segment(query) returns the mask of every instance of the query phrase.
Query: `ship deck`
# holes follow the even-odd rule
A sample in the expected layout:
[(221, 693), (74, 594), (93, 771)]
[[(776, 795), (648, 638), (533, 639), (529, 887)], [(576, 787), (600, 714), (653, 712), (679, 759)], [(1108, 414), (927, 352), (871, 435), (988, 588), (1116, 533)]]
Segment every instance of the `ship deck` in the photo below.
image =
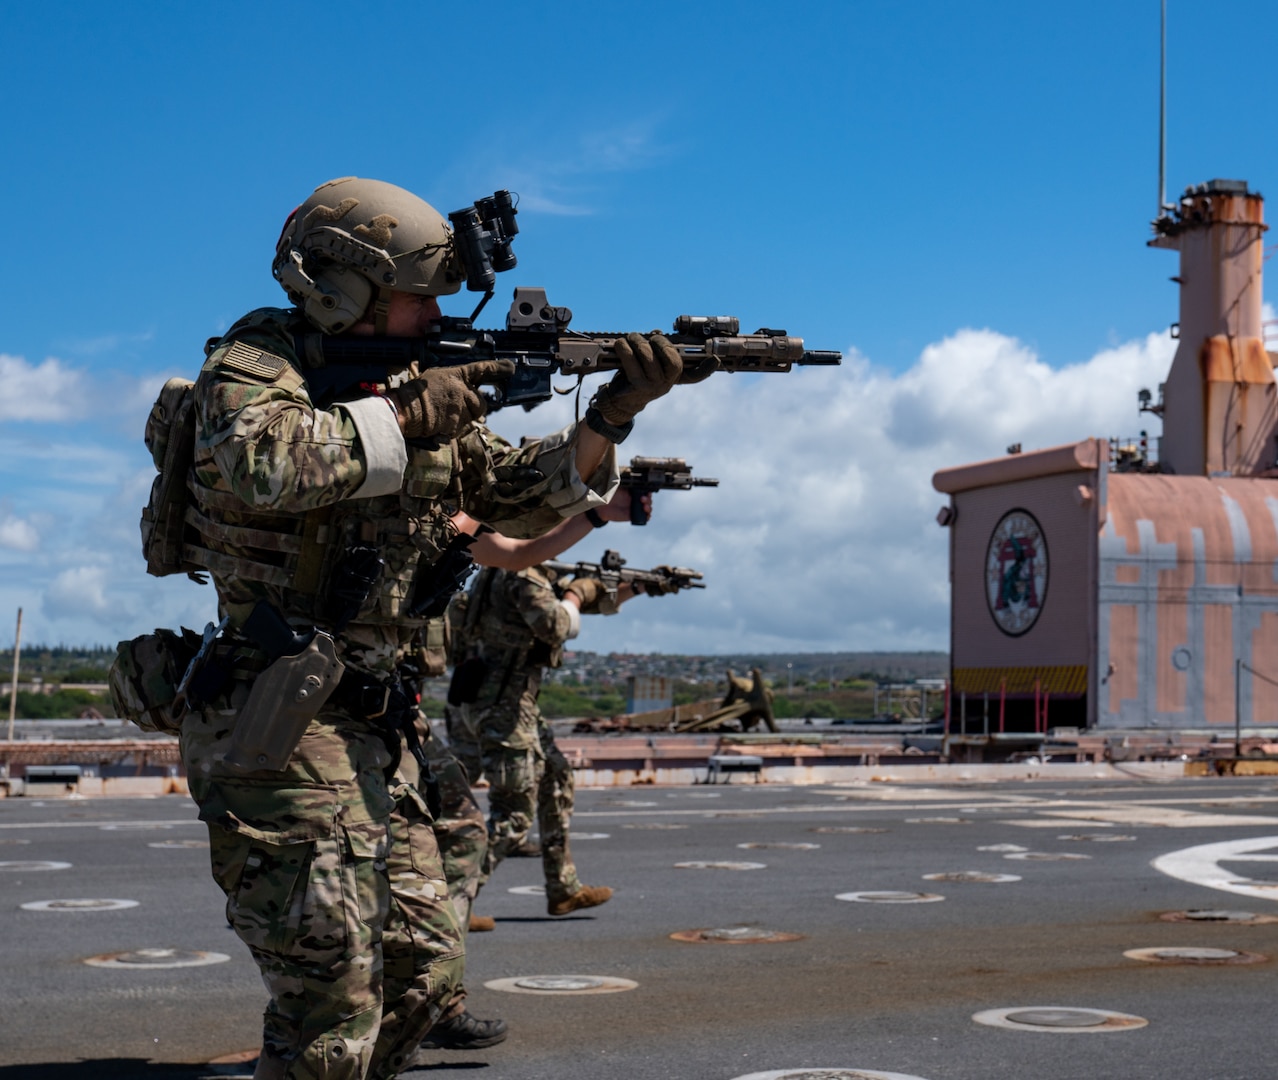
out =
[[(732, 776), (730, 783), (579, 790), (573, 849), (584, 881), (618, 890), (608, 905), (558, 920), (545, 915), (537, 860), (510, 859), (481, 895), (479, 910), (496, 918), (496, 932), (472, 936), (468, 975), (472, 1012), (509, 1021), (509, 1041), (484, 1051), (431, 1053), (419, 1076), (573, 1080), (590, 1078), (909, 1077), (937, 1080), (1211, 1077), (1215, 1080), (1256, 1080), (1270, 1072), (1278, 1038), (1268, 1012), (1278, 986), (1278, 890), (1267, 860), (1278, 859), (1278, 788), (1266, 778), (1178, 777), (1166, 768), (1133, 769), (1119, 780), (1071, 779), (1049, 772), (1035, 780), (851, 781), (797, 787)], [(0, 991), (8, 1015), (0, 1033), (0, 1080), (178, 1080), (248, 1074), (265, 993), (249, 956), (225, 925), (220, 894), (208, 875), (204, 831), (185, 795), (144, 798), (16, 798), (0, 800), (0, 880), (7, 925)], [(1251, 911), (1249, 920), (1164, 918), (1179, 911)], [(1134, 960), (1130, 949), (1185, 950), (1174, 963)], [(215, 953), (228, 959), (203, 966), (162, 967), (171, 959)], [(137, 906), (45, 905), (59, 900), (129, 900)], [(523, 981), (522, 991), (558, 985), (568, 993), (507, 992), (500, 980)], [(123, 953), (130, 959), (112, 967), (88, 966), (86, 959)], [(1012, 1010), (999, 1027), (973, 1020), (991, 1010)], [(1180, 878), (1154, 867), (1153, 860), (1191, 849), (1171, 861)], [(671, 936), (709, 930), (711, 941), (685, 942)], [(887, 898), (839, 899), (850, 893), (887, 893)]]

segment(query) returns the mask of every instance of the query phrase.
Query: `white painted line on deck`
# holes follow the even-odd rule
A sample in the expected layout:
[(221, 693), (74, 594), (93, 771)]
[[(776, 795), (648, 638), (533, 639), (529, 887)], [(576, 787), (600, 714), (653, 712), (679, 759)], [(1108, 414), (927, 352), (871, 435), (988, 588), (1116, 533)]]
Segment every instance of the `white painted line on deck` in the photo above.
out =
[(1256, 826), (1278, 826), (1278, 817), (1271, 816), (1204, 813), (1167, 807), (1136, 804), (1101, 804), (1086, 808), (1074, 808), (1068, 811), (1042, 810), (1043, 816), (1087, 821), (1183, 828), (1189, 827)]
[(752, 1073), (736, 1078), (736, 1080), (925, 1080), (915, 1075), (864, 1069), (845, 1066), (823, 1068), (811, 1068), (803, 1067)]
[[(1154, 868), (1174, 878), (1206, 887), (1254, 898), (1278, 900), (1278, 881), (1271, 877), (1252, 878), (1250, 872), (1263, 871), (1265, 864), (1278, 864), (1278, 836), (1238, 839), (1183, 849), (1160, 856), (1152, 862)], [(1241, 863), (1245, 865), (1235, 871), (1225, 867), (1221, 863)], [(1274, 865), (1274, 875), (1278, 877), (1278, 865)]]

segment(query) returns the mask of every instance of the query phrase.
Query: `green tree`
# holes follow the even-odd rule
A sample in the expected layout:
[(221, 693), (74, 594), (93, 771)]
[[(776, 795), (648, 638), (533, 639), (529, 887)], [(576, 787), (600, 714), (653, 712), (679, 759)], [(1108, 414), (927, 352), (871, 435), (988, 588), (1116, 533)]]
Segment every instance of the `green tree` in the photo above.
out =
[[(82, 690), (60, 690), (51, 694), (36, 693), (27, 691), (18, 691), (15, 717), (22, 719), (51, 719), (74, 718), (87, 709), (92, 707), (107, 717), (115, 714), (107, 697)], [(6, 704), (9, 695), (5, 695)]]
[(108, 678), (108, 669), (104, 667), (92, 666), (77, 666), (69, 669), (60, 677), (60, 682), (75, 683), (105, 683)]

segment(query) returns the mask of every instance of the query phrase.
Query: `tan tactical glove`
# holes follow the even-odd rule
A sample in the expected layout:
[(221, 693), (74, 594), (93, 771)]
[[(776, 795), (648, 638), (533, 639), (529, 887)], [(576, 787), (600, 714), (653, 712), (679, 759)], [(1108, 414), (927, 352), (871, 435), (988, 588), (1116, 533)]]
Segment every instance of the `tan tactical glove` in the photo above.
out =
[(682, 356), (663, 334), (655, 331), (646, 337), (634, 331), (617, 340), (613, 346), (622, 367), (608, 383), (596, 393), (592, 403), (605, 421), (615, 427), (622, 427), (632, 420), (649, 402), (663, 396), (679, 380), (683, 370)]
[(698, 361), (684, 363), (682, 373), (678, 381), (680, 385), (687, 385), (701, 382), (722, 368), (719, 359), (713, 356), (704, 356)]
[[(678, 591), (675, 586), (666, 582), (651, 582), (636, 583), (637, 591), (641, 591), (650, 596), (660, 596), (670, 594)], [(656, 573), (668, 572), (672, 569), (668, 566), (659, 566), (653, 569)]]
[(615, 614), (618, 609), (617, 603), (609, 594), (603, 583), (599, 579), (578, 577), (569, 582), (564, 588), (564, 592), (574, 595), (579, 603), (579, 608), (582, 614)]
[(403, 384), (388, 391), (386, 396), (394, 403), (405, 438), (441, 437), (452, 438), (469, 424), (484, 417), (487, 405), (475, 387), (514, 373), (514, 364), (507, 360), (488, 360), (452, 367), (430, 368)]

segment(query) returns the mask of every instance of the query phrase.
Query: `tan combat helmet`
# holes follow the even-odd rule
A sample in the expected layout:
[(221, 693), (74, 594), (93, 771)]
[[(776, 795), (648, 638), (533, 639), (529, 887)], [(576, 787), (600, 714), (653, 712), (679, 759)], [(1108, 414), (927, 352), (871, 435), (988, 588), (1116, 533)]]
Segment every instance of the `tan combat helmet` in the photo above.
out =
[(382, 181), (348, 177), (325, 182), (288, 217), (278, 242), (271, 271), (292, 300), (319, 330), (336, 335), (360, 320), (375, 297), (373, 312), (377, 333), (385, 333), (389, 293), (397, 291), (436, 296), (459, 292), (465, 276), (451, 231), (445, 219), (428, 203), (404, 189)]

